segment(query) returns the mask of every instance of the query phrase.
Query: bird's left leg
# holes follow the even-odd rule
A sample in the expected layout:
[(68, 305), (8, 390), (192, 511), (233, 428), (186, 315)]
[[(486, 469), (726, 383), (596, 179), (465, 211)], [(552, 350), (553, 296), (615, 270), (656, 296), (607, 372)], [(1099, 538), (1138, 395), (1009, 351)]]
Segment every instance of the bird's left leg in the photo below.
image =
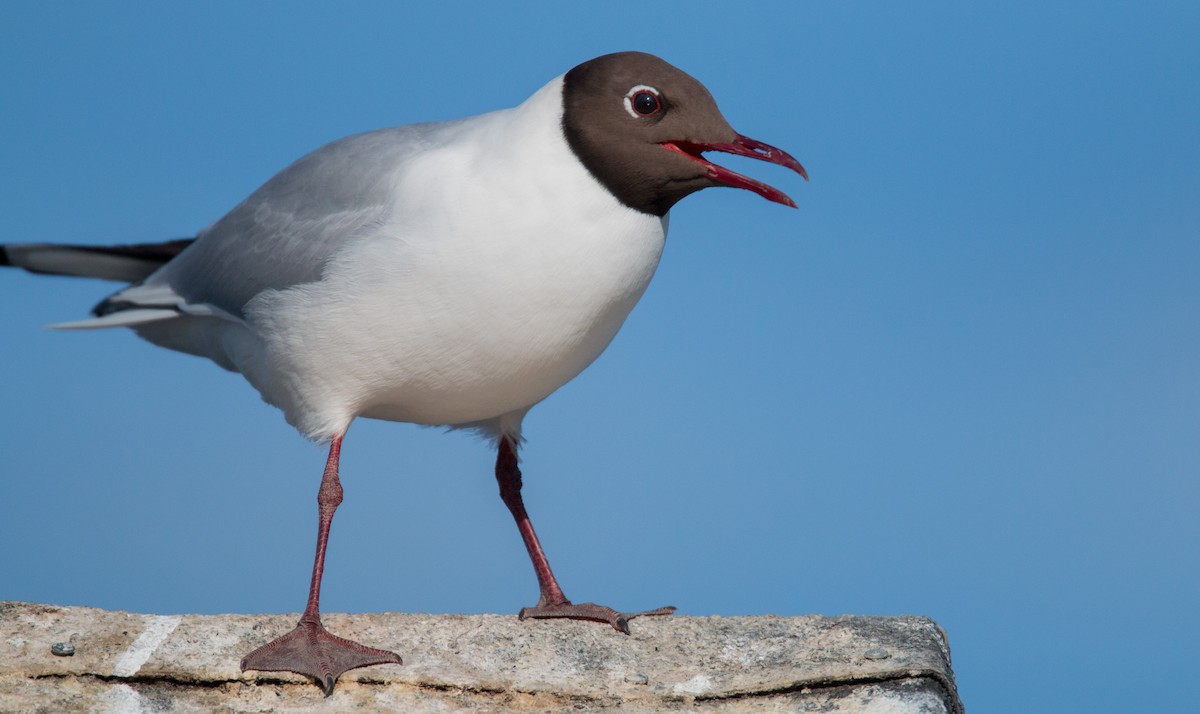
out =
[(591, 603), (574, 604), (566, 598), (553, 573), (526, 511), (521, 494), (522, 482), (515, 445), (509, 437), (505, 436), (500, 439), (495, 470), (501, 497), (513, 516), (531, 559), (539, 585), (540, 597), (537, 606), (523, 608), (519, 614), (519, 619), (536, 618), (563, 618), (588, 620), (608, 623), (621, 632), (629, 634), (628, 620), (643, 615), (670, 615), (677, 608), (670, 606), (642, 612), (623, 613), (608, 607)]
[(367, 646), (329, 633), (321, 623), (319, 612), (320, 589), (326, 550), (332, 518), (342, 499), (343, 492), (338, 474), (338, 468), (342, 435), (332, 441), (318, 496), (319, 516), (318, 540), (307, 606), (298, 624), (293, 630), (246, 655), (241, 662), (242, 672), (251, 669), (265, 671), (288, 671), (315, 677), (321, 685), (326, 696), (330, 695), (339, 676), (348, 670), (371, 665), (389, 663), (401, 664), (401, 658), (392, 652)]

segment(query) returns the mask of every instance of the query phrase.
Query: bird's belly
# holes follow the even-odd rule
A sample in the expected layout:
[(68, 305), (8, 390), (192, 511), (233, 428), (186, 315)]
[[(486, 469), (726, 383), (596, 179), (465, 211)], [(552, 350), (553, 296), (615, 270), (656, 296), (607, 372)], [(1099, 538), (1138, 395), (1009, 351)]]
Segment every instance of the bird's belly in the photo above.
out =
[(290, 421), (311, 437), (323, 438), (344, 428), (355, 415), (430, 425), (461, 425), (483, 422), (528, 409), (580, 373), (606, 348), (646, 288), (658, 264), (665, 238), (665, 225), (657, 219), (636, 217), (633, 230), (586, 231), (562, 238), (570, 245), (535, 245), (524, 251), (475, 249), (448, 255), (409, 249), (391, 261), (382, 258), (369, 265), (347, 261), (348, 269), (327, 273), (321, 283), (295, 287), (261, 306), (259, 330), (269, 347), (273, 384), (251, 379), (268, 400), (284, 409)]
[(386, 361), (387, 366), (371, 375), (375, 386), (365, 392), (359, 413), (368, 417), (425, 424), (454, 425), (483, 421), (534, 405), (579, 374), (596, 359), (617, 332), (634, 303), (610, 308), (604, 316), (578, 314), (573, 325), (565, 320), (529, 325), (536, 329), (503, 331), (484, 328), (466, 331), (456, 337), (451, 330), (425, 342), (420, 355), (403, 349), (404, 359)]
[(583, 275), (560, 275), (552, 281), (543, 276), (534, 284), (515, 286), (507, 279), (490, 286), (476, 282), (473, 295), (446, 301), (427, 301), (395, 317), (393, 331), (404, 340), (382, 358), (369, 379), (360, 411), (364, 416), (429, 424), (461, 424), (485, 420), (532, 406), (579, 374), (604, 351), (646, 288), (656, 266), (661, 245), (627, 266), (621, 280), (609, 280), (607, 274), (588, 281)]

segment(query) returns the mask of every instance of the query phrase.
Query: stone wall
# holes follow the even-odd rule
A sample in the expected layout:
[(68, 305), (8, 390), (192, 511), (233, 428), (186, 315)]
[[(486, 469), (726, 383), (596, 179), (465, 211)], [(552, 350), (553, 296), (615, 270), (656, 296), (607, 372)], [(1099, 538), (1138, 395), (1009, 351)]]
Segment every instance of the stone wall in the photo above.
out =
[(674, 617), (634, 619), (630, 637), (596, 624), (567, 621), (519, 621), (512, 615), (328, 614), (322, 618), (331, 632), (401, 653), (405, 664), (374, 666), (345, 673), (328, 699), (310, 679), (287, 673), (239, 672), (240, 656), (293, 627), (298, 615), (151, 615), (3, 601), (0, 605), (0, 712), (120, 712), (470, 712), (859, 712), (872, 714), (961, 712), (944, 634), (932, 620), (918, 617)]

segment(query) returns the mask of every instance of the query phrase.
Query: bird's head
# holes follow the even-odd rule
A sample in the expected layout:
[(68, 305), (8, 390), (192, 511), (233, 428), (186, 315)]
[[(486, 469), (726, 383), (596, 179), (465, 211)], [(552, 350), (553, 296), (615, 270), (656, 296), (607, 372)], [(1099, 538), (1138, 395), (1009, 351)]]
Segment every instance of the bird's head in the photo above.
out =
[(807, 175), (800, 163), (786, 152), (738, 133), (725, 120), (708, 90), (694, 78), (653, 55), (637, 52), (607, 54), (579, 65), (565, 74), (563, 89), (563, 131), (574, 152), (597, 179), (624, 204), (647, 213), (663, 216), (677, 201), (698, 190), (717, 185), (748, 189), (772, 201), (794, 207), (795, 203), (780, 190), (706, 160), (702, 152), (717, 151), (767, 161), (794, 170), (807, 180)]

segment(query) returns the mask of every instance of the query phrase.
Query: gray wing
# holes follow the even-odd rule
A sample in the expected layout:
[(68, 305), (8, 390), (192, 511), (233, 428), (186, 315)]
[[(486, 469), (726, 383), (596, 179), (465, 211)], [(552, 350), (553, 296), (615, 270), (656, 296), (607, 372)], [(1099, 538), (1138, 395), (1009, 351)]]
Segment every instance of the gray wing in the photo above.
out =
[(333, 142), (305, 156), (277, 174), (224, 217), (198, 234), (194, 243), (142, 283), (115, 294), (106, 302), (118, 309), (176, 306), (206, 305), (240, 318), (246, 303), (265, 290), (280, 289), (318, 280), (331, 257), (347, 242), (386, 221), (396, 203), (392, 180), (408, 158), (435, 143), (443, 123), (396, 127), (356, 135)]

